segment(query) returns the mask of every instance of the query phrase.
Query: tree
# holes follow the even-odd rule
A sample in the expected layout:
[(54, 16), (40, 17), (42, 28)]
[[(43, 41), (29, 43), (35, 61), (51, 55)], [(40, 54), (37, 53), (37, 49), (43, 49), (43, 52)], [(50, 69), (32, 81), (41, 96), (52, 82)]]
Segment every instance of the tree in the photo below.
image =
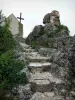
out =
[(2, 26), (4, 27), (0, 26), (0, 54), (6, 52), (8, 50), (13, 48), (15, 44), (15, 42), (12, 36), (11, 31), (7, 28), (5, 27), (7, 26)]
[(2, 23), (3, 22), (5, 21), (5, 17), (2, 13), (2, 10), (0, 10), (0, 26)]

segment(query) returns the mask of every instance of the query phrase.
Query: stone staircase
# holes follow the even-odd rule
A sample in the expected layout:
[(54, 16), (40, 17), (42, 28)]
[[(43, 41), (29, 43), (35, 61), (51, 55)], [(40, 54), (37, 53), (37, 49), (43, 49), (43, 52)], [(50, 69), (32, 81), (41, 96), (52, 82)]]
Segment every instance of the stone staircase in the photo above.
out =
[(34, 93), (31, 99), (28, 100), (64, 100), (63, 97), (60, 96), (55, 94), (55, 89), (60, 86), (60, 88), (63, 84), (62, 80), (53, 76), (52, 73), (49, 72), (52, 62), (50, 62), (50, 57), (43, 56), (35, 50), (31, 48), (31, 46), (26, 45), (20, 44), (24, 47), (25, 52), (26, 58), (29, 62), (28, 66), (29, 72), (29, 82), (31, 86), (31, 91)]

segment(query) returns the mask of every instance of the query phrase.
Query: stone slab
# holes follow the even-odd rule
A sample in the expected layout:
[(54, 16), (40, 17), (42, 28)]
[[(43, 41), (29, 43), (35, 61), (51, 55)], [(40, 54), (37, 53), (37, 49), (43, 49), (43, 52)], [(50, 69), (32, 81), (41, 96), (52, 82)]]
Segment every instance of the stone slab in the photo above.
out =
[(30, 62), (45, 62), (50, 60), (50, 57), (37, 56), (31, 57), (33, 56), (29, 56), (28, 58)]
[(61, 85), (62, 84), (61, 80), (54, 77), (53, 77), (51, 73), (47, 72), (40, 73), (36, 72), (34, 75), (34, 73), (30, 73), (30, 77), (29, 81), (31, 84), (32, 91), (37, 92), (49, 92), (54, 90), (55, 86), (59, 85), (57, 84)]
[(44, 79), (51, 81), (49, 82), (53, 82), (57, 84), (63, 83), (61, 82), (63, 81), (53, 76), (51, 73), (47, 72), (43, 72), (41, 73), (37, 72), (34, 74), (35, 73), (30, 73), (31, 79), (30, 77), (30, 81), (39, 80), (46, 80)]
[(50, 69), (51, 63), (47, 62), (42, 63), (44, 62), (30, 62), (28, 66), (28, 67), (31, 73), (32, 72), (33, 73), (38, 72), (49, 71)]

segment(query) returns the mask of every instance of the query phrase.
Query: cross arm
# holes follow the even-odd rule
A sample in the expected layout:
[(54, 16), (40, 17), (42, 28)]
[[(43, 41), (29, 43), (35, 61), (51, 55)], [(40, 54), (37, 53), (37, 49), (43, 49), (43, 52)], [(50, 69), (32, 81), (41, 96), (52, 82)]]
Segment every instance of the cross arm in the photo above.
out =
[(19, 19), (25, 20), (24, 19), (24, 18), (16, 17)]

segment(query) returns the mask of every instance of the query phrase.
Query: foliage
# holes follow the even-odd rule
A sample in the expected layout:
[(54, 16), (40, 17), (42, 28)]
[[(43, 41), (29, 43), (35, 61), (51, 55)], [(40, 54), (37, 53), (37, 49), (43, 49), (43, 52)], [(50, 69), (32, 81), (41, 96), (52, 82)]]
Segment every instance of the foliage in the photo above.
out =
[[(13, 52), (13, 48), (14, 48), (16, 43), (15, 42), (13, 38), (10, 30), (9, 29), (9, 25), (8, 21), (7, 21), (4, 26), (0, 26), (0, 88), (6, 87), (7, 86), (12, 87), (10, 86), (14, 87), (12, 86), (22, 83), (20, 82), (25, 83), (26, 83), (27, 79), (26, 81), (26, 75), (24, 74), (22, 75), (18, 74), (23, 67), (24, 66), (25, 66), (24, 62), (20, 61), (15, 58), (15, 54)], [(23, 79), (24, 77), (24, 81)]]
[(19, 35), (22, 36), (23, 34), (23, 25), (19, 22), (18, 21), (19, 27)]
[(0, 54), (6, 52), (8, 50), (13, 48), (15, 44), (15, 42), (12, 36), (11, 32), (7, 27), (7, 23), (6, 25), (2, 27), (1, 25), (0, 28)]
[[(34, 37), (31, 42), (31, 46), (34, 48), (37, 46), (52, 47), (53, 47), (55, 42), (56, 42), (56, 38), (64, 36), (69, 36), (69, 28), (68, 30), (67, 26), (61, 25), (58, 26), (57, 25), (55, 30), (52, 29), (52, 30), (45, 33), (43, 28), (41, 30), (39, 34), (39, 36)], [(42, 39), (43, 40), (38, 39), (40, 40), (39, 42), (37, 38), (40, 38), (41, 35)], [(47, 37), (44, 39), (42, 36), (46, 37), (43, 35), (46, 34)]]
[[(8, 18), (4, 20), (4, 24), (5, 22), (4, 26), (0, 25), (0, 56), (2, 52), (3, 53), (7, 51), (8, 50), (13, 48), (15, 44), (15, 42), (11, 33), (10, 28), (9, 30), (10, 26), (10, 22), (9, 18)], [(2, 18), (2, 15), (1, 16)]]
[(2, 13), (2, 10), (0, 10), (0, 25), (5, 21), (5, 17)]
[[(52, 38), (62, 36), (62, 35), (69, 36), (69, 31), (68, 27), (63, 25), (58, 25), (60, 26), (56, 26), (56, 30), (52, 32), (51, 32), (48, 34), (47, 34), (49, 38)], [(62, 32), (63, 31), (65, 32)]]
[(32, 41), (31, 43), (31, 47), (34, 49), (37, 45), (37, 41)]
[(38, 46), (48, 47), (48, 41), (43, 41), (45, 40), (39, 41), (39, 43), (35, 40), (36, 41), (32, 41), (31, 44), (32, 48), (34, 49)]
[(69, 30), (67, 26), (63, 25), (56, 26), (57, 28), (58, 29), (54, 32), (58, 33), (62, 31), (63, 30), (67, 31), (66, 32), (66, 35), (70, 36), (69, 35)]
[(10, 27), (10, 17), (9, 17), (5, 19), (5, 23), (4, 27), (7, 29), (11, 28)]
[[(0, 98), (0, 100), (14, 100), (14, 96), (11, 96), (7, 97), (3, 95), (1, 95)], [(16, 98), (16, 100), (17, 100), (17, 99)]]
[(26, 75), (24, 73), (22, 74), (19, 73), (22, 68), (23, 70), (24, 65), (25, 66), (24, 62), (14, 59), (14, 55), (12, 51), (9, 51), (5, 53), (0, 56), (0, 88), (7, 87), (8, 86), (12, 87), (18, 85), (16, 84), (26, 83), (27, 82)]

